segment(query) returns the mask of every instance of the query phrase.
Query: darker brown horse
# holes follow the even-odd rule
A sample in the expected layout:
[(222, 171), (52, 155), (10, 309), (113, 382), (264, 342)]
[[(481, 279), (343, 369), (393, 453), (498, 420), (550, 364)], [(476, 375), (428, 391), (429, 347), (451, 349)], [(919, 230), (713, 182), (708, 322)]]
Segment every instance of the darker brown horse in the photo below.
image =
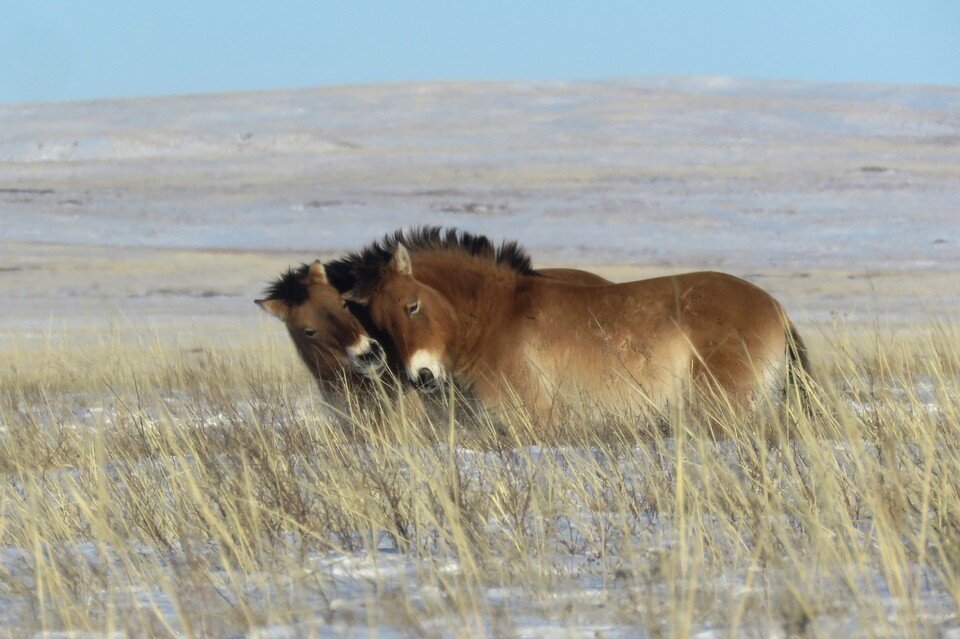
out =
[(362, 320), (366, 313), (362, 308), (349, 309), (350, 305), (328, 279), (325, 267), (320, 261), (294, 269), (289, 269), (270, 285), (264, 298), (255, 300), (259, 306), (284, 322), (302, 360), (321, 387), (335, 386), (347, 378), (357, 380), (379, 377), (387, 365), (386, 354), (380, 342), (371, 337)]
[(762, 393), (782, 385), (790, 368), (806, 366), (803, 345), (778, 302), (760, 288), (730, 275), (712, 272), (692, 273), (613, 285), (583, 286), (549, 279), (533, 269), (526, 253), (515, 243), (504, 244), (496, 252), (473, 252), (471, 241), (449, 233), (441, 243), (416, 231), (391, 235), (362, 253), (355, 269), (356, 285), (347, 297), (368, 305), (371, 321), (391, 338), (411, 380), (429, 389), (450, 374), (489, 406), (518, 399), (532, 417), (542, 420), (551, 415), (556, 398), (573, 399), (602, 410), (614, 410), (641, 399), (641, 404), (658, 408), (689, 386), (715, 396), (718, 390), (735, 405), (745, 405)]

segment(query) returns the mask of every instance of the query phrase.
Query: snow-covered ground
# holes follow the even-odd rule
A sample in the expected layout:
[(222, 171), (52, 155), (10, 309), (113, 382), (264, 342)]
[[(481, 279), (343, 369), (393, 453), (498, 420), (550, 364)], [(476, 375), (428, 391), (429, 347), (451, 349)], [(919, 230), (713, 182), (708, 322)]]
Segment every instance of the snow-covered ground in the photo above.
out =
[[(183, 617), (207, 617), (222, 636), (241, 636), (234, 609), (240, 605), (257, 613), (242, 635), (250, 637), (472, 636), (545, 637), (731, 636), (730, 625), (736, 619), (737, 636), (783, 637), (806, 631), (811, 636), (886, 636), (901, 624), (947, 637), (960, 632), (956, 603), (942, 576), (950, 571), (934, 557), (900, 566), (906, 574), (892, 574), (880, 559), (881, 535), (869, 515), (853, 521), (864, 552), (855, 563), (825, 566), (807, 531), (797, 537), (809, 546), (760, 569), (746, 547), (755, 544), (746, 512), (725, 522), (712, 513), (701, 516), (698, 526), (717, 531), (702, 561), (714, 571), (727, 560), (730, 569), (690, 577), (692, 616), (672, 608), (682, 587), (663, 571), (682, 544), (684, 522), (662, 513), (646, 495), (657, 493), (657, 482), (677, 482), (679, 441), (671, 436), (646, 445), (598, 447), (533, 445), (499, 450), (455, 449), (453, 463), (471, 491), (492, 493), (506, 482), (522, 493), (527, 482), (543, 486), (553, 501), (539, 504), (523, 523), (531, 540), (543, 538), (544, 546), (530, 544), (530, 566), (486, 566), (484, 581), (453, 552), (432, 549), (428, 542), (419, 551), (401, 552), (387, 531), (355, 531), (365, 549), (333, 551), (302, 550), (305, 540), (293, 532), (273, 543), (280, 559), (258, 571), (240, 572), (226, 560), (222, 545), (195, 538), (193, 551), (207, 571), (199, 584), (186, 583), (185, 567), (191, 560), (179, 544), (167, 548), (150, 541), (128, 541), (122, 550), (103, 540), (53, 540), (47, 552), (107, 580), (73, 578), (92, 590), (74, 593), (100, 619), (110, 609), (119, 619), (156, 618), (156, 627), (184, 632)], [(208, 405), (189, 390), (138, 405), (136, 414), (146, 429), (228, 431), (250, 427), (272, 402), (246, 399), (231, 408)], [(884, 416), (910, 415), (932, 423), (956, 418), (956, 379), (935, 381), (922, 376), (866, 394), (847, 392), (844, 402), (869, 423), (878, 408)], [(131, 407), (118, 396), (105, 401), (87, 393), (59, 396), (57, 405), (20, 405), (23, 422), (80, 433), (80, 439), (95, 439), (95, 431), (129, 425)], [(37, 556), (34, 548), (1, 546), (0, 628), (29, 628), (37, 603), (34, 579)], [(706, 476), (724, 475), (736, 483), (748, 481), (740, 443), (724, 439), (685, 445), (684, 465), (715, 467)], [(830, 439), (814, 442), (819, 454), (836, 460), (834, 472), (855, 484), (863, 483), (864, 466), (879, 462), (882, 452), (876, 443)], [(188, 455), (176, 460), (130, 458), (107, 468), (113, 499), (137, 503), (138, 495), (125, 495), (124, 476), (163, 476), (197, 467)], [(476, 533), (489, 540), (491, 555), (509, 555), (514, 538), (507, 516), (493, 517)], [(86, 467), (57, 466), (44, 472), (43, 484), (81, 493)], [(316, 420), (316, 403), (309, 388), (303, 389), (280, 422)], [(400, 457), (435, 463), (449, 453), (446, 444), (420, 445)], [(616, 498), (603, 496), (613, 477), (636, 500), (637, 512)], [(352, 455), (361, 474), (376, 460), (365, 444), (355, 444)], [(913, 585), (909, 607), (890, 587), (899, 580)], [(235, 451), (202, 463), (227, 470), (235, 461)], [(788, 483), (780, 458), (771, 451), (770, 473)], [(5, 480), (13, 495), (24, 489), (25, 478), (9, 473)], [(779, 532), (804, 527), (802, 521), (764, 523)], [(474, 607), (464, 620), (456, 602), (466, 595)], [(596, 491), (564, 486), (562, 478), (591, 483)], [(671, 615), (693, 621), (688, 629), (677, 628)], [(777, 500), (799, 499), (788, 485)], [(331, 534), (322, 526), (303, 537)], [(523, 577), (523, 567), (535, 571), (535, 578)], [(294, 458), (314, 467), (323, 461)], [(5, 506), (19, 517), (24, 514), (13, 504)], [(822, 472), (833, 464), (813, 464)], [(845, 540), (846, 531), (829, 533)]]
[[(184, 618), (206, 618), (214, 635), (266, 638), (379, 636), (384, 637), (653, 637), (671, 634), (696, 637), (787, 637), (799, 632), (814, 636), (884, 637), (902, 624), (949, 637), (960, 631), (956, 604), (933, 559), (928, 565), (909, 564), (902, 578), (916, 586), (909, 607), (890, 589), (891, 577), (878, 562), (819, 566), (812, 551), (784, 558), (785, 570), (771, 565), (761, 569), (740, 556), (747, 541), (730, 534), (729, 522), (700, 521), (717, 530), (710, 562), (723, 562), (716, 553), (730, 553), (730, 569), (717, 574), (690, 576), (690, 606), (697, 607), (689, 629), (677, 628), (671, 615), (687, 616), (675, 608), (682, 585), (663, 572), (664, 561), (679, 545), (683, 523), (653, 511), (627, 523), (631, 516), (621, 509), (606, 510), (573, 494), (560, 501), (577, 507), (543, 521), (534, 516), (524, 525), (549, 529), (534, 561), (537, 577), (497, 583), (498, 567), (486, 567), (491, 575), (482, 583), (453, 553), (399, 551), (386, 532), (371, 531), (372, 547), (358, 551), (304, 552), (297, 534), (273, 544), (289, 558), (261, 571), (245, 572), (226, 561), (224, 547), (205, 539), (193, 539), (192, 560), (179, 544), (166, 548), (138, 540), (119, 550), (102, 541), (53, 541), (45, 551), (67, 566), (77, 563), (94, 575), (109, 575), (105, 590), (96, 579), (74, 594), (97, 620), (111, 610), (121, 628), (145, 628), (138, 616), (150, 619), (165, 632), (185, 632)], [(477, 486), (508, 476), (546, 482), (564, 467), (576, 477), (585, 467), (608, 468), (643, 495), (650, 474), (674, 478), (677, 442), (671, 437), (657, 444), (625, 450), (613, 459), (592, 448), (531, 446), (495, 453), (459, 448), (456, 465)], [(0, 547), (0, 566), (6, 587), (0, 590), (0, 630), (33, 630), (36, 611), (35, 548)], [(98, 428), (122, 419), (125, 407), (103, 406), (78, 412), (76, 428)], [(702, 451), (741, 476), (744, 471), (736, 443), (723, 440), (706, 445)], [(861, 448), (829, 440), (823, 444), (852, 478)], [(512, 539), (505, 521), (492, 519), (480, 534), (507, 553)], [(813, 584), (822, 593), (835, 592), (837, 598), (808, 610), (792, 598)], [(84, 469), (60, 468), (49, 471), (43, 482), (70, 486), (83, 475)], [(185, 568), (191, 561), (203, 564), (207, 571), (199, 584), (185, 583)], [(244, 630), (234, 612), (241, 605), (257, 614)], [(858, 523), (867, 545), (878, 543), (868, 518)], [(164, 462), (144, 459), (142, 471), (163, 473)], [(472, 607), (464, 619), (456, 601), (466, 595)], [(54, 598), (44, 603), (50, 610), (67, 603)], [(866, 455), (876, 460), (878, 448), (867, 444)], [(413, 458), (435, 456), (430, 450), (411, 454)], [(701, 463), (688, 451), (685, 464)], [(18, 477), (6, 479), (21, 490)], [(153, 570), (154, 582), (141, 580)], [(129, 473), (123, 466), (109, 473)], [(731, 636), (732, 619), (738, 628)]]
[(960, 91), (950, 87), (841, 85), (743, 81), (724, 78), (684, 78), (596, 83), (449, 83), (366, 86), (135, 100), (0, 106), (0, 329), (20, 331), (59, 323), (100, 328), (119, 313), (133, 321), (207, 329), (228, 319), (253, 321), (252, 295), (285, 264), (350, 249), (396, 227), (428, 223), (454, 225), (524, 242), (539, 264), (580, 264), (621, 280), (692, 268), (718, 268), (751, 278), (780, 296), (802, 320), (821, 322), (837, 317), (864, 320), (879, 312), (897, 322), (958, 307), (960, 284), (952, 274), (960, 264)]

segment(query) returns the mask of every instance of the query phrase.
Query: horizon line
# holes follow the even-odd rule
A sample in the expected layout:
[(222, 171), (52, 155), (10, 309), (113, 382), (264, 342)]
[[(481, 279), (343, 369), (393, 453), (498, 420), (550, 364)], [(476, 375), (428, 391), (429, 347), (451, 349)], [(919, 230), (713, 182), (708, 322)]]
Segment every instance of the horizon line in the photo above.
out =
[[(721, 81), (732, 83), (783, 85), (800, 85), (830, 87), (873, 88), (909, 88), (943, 90), (960, 90), (960, 84), (928, 82), (891, 82), (799, 79), (783, 77), (742, 76), (722, 74), (665, 74), (657, 75), (575, 77), (569, 78), (474, 78), (470, 79), (438, 78), (423, 80), (394, 80), (378, 82), (322, 83), (305, 85), (264, 87), (249, 89), (228, 89), (198, 92), (141, 94), (41, 101), (13, 102), (0, 102), (0, 108), (23, 108), (60, 105), (114, 102), (160, 101), (181, 99), (236, 96), (269, 93), (320, 91), (334, 89), (355, 89), (379, 87), (397, 87), (427, 85), (553, 85), (574, 84), (589, 85), (642, 83), (656, 81), (680, 81), (684, 80)], [(721, 90), (734, 87), (712, 86), (705, 84), (699, 87), (690, 87), (706, 90)]]

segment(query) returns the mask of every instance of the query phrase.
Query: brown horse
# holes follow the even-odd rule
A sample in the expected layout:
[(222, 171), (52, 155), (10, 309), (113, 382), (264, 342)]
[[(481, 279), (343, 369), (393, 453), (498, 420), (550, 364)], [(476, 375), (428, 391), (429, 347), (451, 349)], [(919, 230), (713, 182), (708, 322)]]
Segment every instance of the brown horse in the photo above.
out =
[[(379, 377), (388, 367), (398, 379), (403, 379), (403, 365), (389, 339), (377, 331), (364, 307), (348, 302), (341, 297), (341, 292), (354, 284), (350, 271), (353, 265), (348, 263), (348, 269), (334, 265), (327, 267), (317, 261), (311, 264), (288, 270), (273, 282), (262, 299), (254, 300), (260, 307), (283, 321), (302, 361), (323, 389), (330, 390), (346, 379), (362, 386), (368, 386), (367, 380)], [(543, 271), (545, 276), (586, 285), (605, 284), (609, 281), (589, 272), (570, 269), (548, 269)], [(334, 275), (334, 280), (340, 287), (334, 285), (328, 275), (328, 268)]]
[(713, 395), (719, 390), (736, 405), (743, 405), (786, 379), (789, 365), (806, 366), (803, 346), (779, 303), (761, 289), (741, 279), (721, 273), (699, 272), (613, 285), (581, 286), (546, 278), (532, 268), (527, 254), (515, 243), (504, 244), (494, 253), (473, 254), (470, 243), (448, 235), (442, 246), (414, 231), (392, 235), (362, 252), (355, 269), (356, 287), (346, 296), (367, 306), (373, 323), (391, 337), (411, 381), (430, 390), (450, 374), (488, 406), (518, 399), (534, 419), (546, 419), (560, 397), (603, 410), (615, 409), (641, 397), (643, 405), (659, 408), (689, 385)]
[(364, 377), (373, 378), (379, 377), (386, 367), (385, 353), (380, 343), (371, 337), (356, 313), (351, 310), (339, 291), (329, 283), (325, 267), (319, 260), (296, 269), (289, 269), (273, 282), (267, 290), (265, 298), (256, 300), (256, 304), (284, 322), (302, 360), (321, 386), (334, 385), (351, 376), (357, 382)]

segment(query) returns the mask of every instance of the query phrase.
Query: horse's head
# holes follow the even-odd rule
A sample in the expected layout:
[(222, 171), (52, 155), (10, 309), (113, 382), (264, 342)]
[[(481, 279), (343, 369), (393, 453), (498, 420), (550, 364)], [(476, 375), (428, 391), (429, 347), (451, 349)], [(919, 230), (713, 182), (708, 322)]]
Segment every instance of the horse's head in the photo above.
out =
[(439, 389), (449, 370), (457, 331), (457, 316), (454, 307), (440, 292), (416, 279), (408, 251), (402, 244), (398, 244), (390, 261), (381, 269), (376, 281), (364, 283), (344, 295), (349, 299), (368, 306), (372, 322), (392, 340), (409, 378), (420, 390), (431, 391)]
[(256, 304), (284, 322), (303, 361), (318, 379), (329, 378), (348, 367), (368, 377), (378, 377), (384, 369), (385, 359), (381, 345), (369, 336), (357, 318), (347, 307), (347, 302), (328, 281), (323, 263), (316, 261), (297, 270), (290, 269), (271, 286), (265, 299), (255, 300)]

